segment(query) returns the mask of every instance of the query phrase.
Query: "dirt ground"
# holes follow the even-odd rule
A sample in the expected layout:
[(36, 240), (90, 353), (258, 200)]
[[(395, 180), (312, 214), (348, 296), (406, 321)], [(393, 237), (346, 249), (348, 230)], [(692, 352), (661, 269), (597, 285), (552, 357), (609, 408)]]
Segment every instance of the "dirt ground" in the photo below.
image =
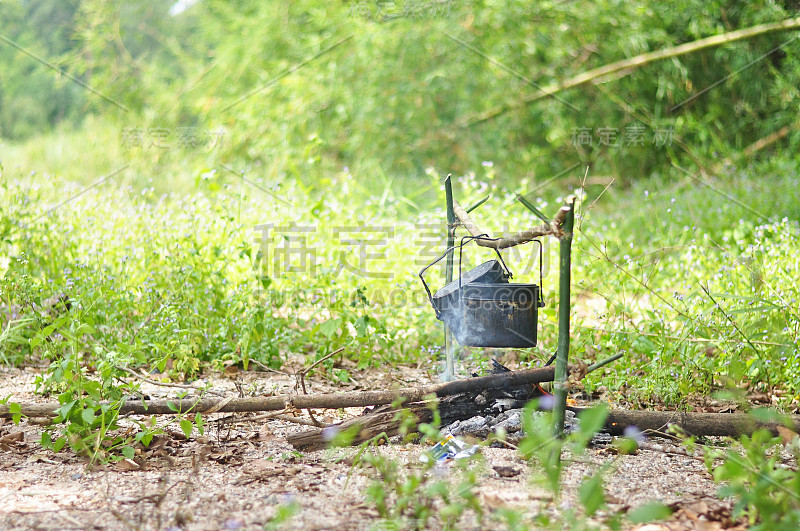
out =
[[(38, 446), (43, 427), (23, 420), (19, 427), (4, 419), (0, 431), (0, 473), (0, 529), (163, 529), (168, 530), (263, 529), (292, 507), (291, 516), (282, 524), (285, 529), (389, 529), (366, 499), (365, 490), (375, 479), (375, 470), (353, 466), (354, 448), (298, 453), (284, 440), (287, 435), (309, 428), (281, 420), (246, 421), (217, 427), (214, 421), (229, 414), (210, 415), (205, 433), (184, 438), (174, 419), (165, 416), (157, 419), (167, 432), (131, 461), (92, 467), (68, 450), (55, 454)], [(503, 528), (499, 516), (504, 508), (521, 509), (531, 517), (544, 514), (556, 517), (577, 504), (575, 491), (584, 477), (603, 464), (611, 464), (605, 480), (607, 508), (598, 514), (598, 521), (612, 513), (629, 511), (649, 501), (662, 501), (677, 510), (668, 521), (638, 527), (641, 531), (743, 528), (730, 518), (731, 502), (718, 500), (715, 486), (701, 461), (667, 440), (650, 439), (636, 455), (617, 456), (607, 444), (591, 447), (583, 457), (567, 460), (563, 495), (556, 503), (544, 488), (532, 481), (537, 471), (524, 462), (512, 448), (481, 448), (482, 459), (475, 465), (478, 476), (477, 496), (485, 515), (482, 523), (469, 515), (458, 523), (458, 529)], [(295, 379), (286, 373), (236, 372), (211, 377), (212, 388), (229, 396), (295, 392)], [(309, 393), (432, 383), (435, 376), (414, 368), (398, 368), (389, 374), (355, 373), (355, 381), (348, 386), (335, 385), (319, 376), (308, 380)], [(36, 369), (6, 369), (0, 372), (0, 396), (19, 402), (43, 401), (32, 393)], [(418, 443), (382, 445), (377, 451), (406, 463), (416, 462), (428, 448)], [(145, 384), (143, 390), (152, 398), (172, 397), (177, 390)], [(360, 409), (318, 414), (324, 423), (362, 413)], [(439, 465), (432, 473), (455, 478), (458, 474), (452, 464)], [(427, 527), (440, 528), (436, 520)]]

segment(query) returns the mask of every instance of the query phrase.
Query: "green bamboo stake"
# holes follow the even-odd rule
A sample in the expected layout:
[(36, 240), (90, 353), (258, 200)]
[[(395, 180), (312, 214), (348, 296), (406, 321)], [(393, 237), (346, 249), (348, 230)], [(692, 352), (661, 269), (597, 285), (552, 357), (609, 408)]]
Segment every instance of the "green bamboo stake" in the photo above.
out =
[(535, 207), (536, 206), (525, 198), (525, 197), (520, 194), (518, 194), (516, 198), (521, 203), (533, 213), (541, 220), (545, 223), (549, 223), (550, 221), (539, 209)]
[(489, 195), (488, 195), (483, 198), (467, 208), (465, 210), (468, 214), (470, 213), (477, 208), (485, 203), (490, 197)]
[(569, 352), (569, 323), (570, 309), (571, 253), (572, 235), (574, 223), (574, 196), (570, 196), (566, 201), (567, 212), (562, 227), (564, 236), (560, 238), (559, 285), (559, 320), (557, 352), (555, 368), (554, 387), (554, 435), (560, 437), (563, 433), (565, 418), (567, 391), (566, 387)]
[(596, 370), (619, 359), (624, 356), (624, 353), (618, 353), (603, 360), (601, 360), (591, 365), (587, 369), (587, 374)]
[[(453, 247), (455, 239), (454, 228), (456, 219), (453, 206), (453, 197), (451, 180), (451, 176), (449, 173), (445, 180), (446, 205), (447, 223), (447, 249)], [(452, 332), (449, 327), (445, 324), (445, 371), (443, 377), (443, 381), (449, 381), (455, 379), (454, 370), (454, 344)], [(453, 279), (453, 252), (452, 250), (447, 254), (446, 267), (446, 280), (445, 284), (449, 284)]]

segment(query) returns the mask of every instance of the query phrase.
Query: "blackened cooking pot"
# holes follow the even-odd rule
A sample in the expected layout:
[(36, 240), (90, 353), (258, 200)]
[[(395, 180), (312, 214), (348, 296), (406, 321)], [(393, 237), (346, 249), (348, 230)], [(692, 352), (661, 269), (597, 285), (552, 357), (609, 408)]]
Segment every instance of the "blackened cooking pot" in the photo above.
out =
[[(513, 276), (503, 263), (504, 270), (496, 260), (489, 261), (461, 276), (432, 295), (423, 276), (426, 270), (452, 251), (454, 247), (449, 249), (439, 258), (421, 270), (419, 274), (438, 319), (445, 322), (460, 345), (474, 347), (525, 348), (535, 346), (537, 337), (538, 308), (544, 305), (540, 287), (535, 284), (510, 284), (507, 279)], [(540, 277), (541, 273), (541, 253), (540, 249)]]
[(463, 346), (480, 347), (523, 348), (534, 347), (537, 341), (538, 308), (542, 305), (539, 286), (535, 284), (512, 284), (472, 283), (465, 286), (461, 293), (461, 303), (460, 314), (451, 319), (451, 328), (458, 343)]
[(467, 272), (458, 279), (451, 282), (440, 289), (432, 296), (431, 302), (439, 319), (443, 320), (441, 316), (448, 313), (455, 311), (460, 304), (460, 290), (475, 282), (487, 284), (501, 283), (508, 284), (508, 275), (497, 260), (490, 260)]

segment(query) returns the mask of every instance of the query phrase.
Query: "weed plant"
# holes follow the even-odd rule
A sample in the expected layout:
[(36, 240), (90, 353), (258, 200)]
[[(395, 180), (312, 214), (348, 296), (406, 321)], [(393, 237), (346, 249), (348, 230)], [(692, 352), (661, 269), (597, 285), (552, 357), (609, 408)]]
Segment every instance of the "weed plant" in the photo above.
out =
[[(391, 179), (377, 175), (381, 193), (359, 186), (346, 168), (311, 187), (298, 180), (269, 181), (263, 176), (202, 168), (181, 177), (191, 188), (180, 194), (158, 192), (155, 185), (101, 183), (91, 188), (62, 177), (5, 171), (0, 182), (0, 236), (7, 252), (0, 256), (0, 302), (3, 314), (0, 359), (4, 364), (44, 363), (36, 390), (59, 398), (58, 422), (43, 435), (42, 444), (57, 451), (68, 446), (91, 459), (103, 460), (132, 455), (136, 443), (147, 444), (155, 431), (147, 424), (130, 433), (118, 430), (117, 404), (138, 394), (139, 381), (130, 379), (130, 369), (165, 381), (190, 381), (230, 363), (278, 368), (293, 358), (311, 363), (342, 347), (358, 369), (407, 363), (433, 365), (442, 336), (417, 280), (417, 272), (443, 249), (444, 217), (440, 206), (441, 182), (433, 170), (414, 194), (402, 195)], [(599, 188), (576, 189), (582, 203), (575, 238), (572, 357), (593, 361), (622, 350), (626, 357), (584, 379), (587, 393), (605, 389), (611, 403), (664, 404), (687, 408), (696, 393), (769, 391), (786, 411), (796, 406), (800, 387), (798, 294), (800, 231), (797, 222), (772, 214), (790, 212), (797, 200), (790, 174), (775, 179), (770, 193), (753, 188), (747, 176), (734, 177), (734, 187), (697, 188), (679, 180), (660, 189), (645, 182), (628, 189), (628, 197), (610, 189), (598, 202)], [(491, 202), (474, 213), (484, 228), (497, 235), (539, 223), (515, 201), (515, 192), (494, 186), (488, 165), (479, 174), (457, 178), (457, 196), (466, 204), (491, 192)], [(544, 296), (549, 305), (542, 309), (538, 348), (515, 352), (522, 365), (542, 363), (556, 343), (555, 244), (545, 243)], [(505, 253), (516, 280), (538, 282), (538, 256), (520, 247)], [(186, 433), (203, 428), (202, 415), (186, 414), (172, 420)], [(550, 215), (561, 202), (561, 197), (543, 192), (536, 205)], [(486, 260), (478, 248), (464, 249), (464, 269)], [(348, 372), (327, 360), (325, 367), (334, 378), (347, 382)], [(595, 486), (586, 486), (584, 506), (596, 510)], [(769, 521), (769, 510), (749, 509), (754, 522)], [(550, 480), (556, 486), (559, 474), (540, 461)], [(442, 284), (441, 268), (430, 275), (434, 289)], [(12, 397), (5, 398), (17, 420), (20, 412)], [(375, 462), (388, 475), (392, 464)], [(490, 216), (490, 210), (502, 209), (504, 216)]]

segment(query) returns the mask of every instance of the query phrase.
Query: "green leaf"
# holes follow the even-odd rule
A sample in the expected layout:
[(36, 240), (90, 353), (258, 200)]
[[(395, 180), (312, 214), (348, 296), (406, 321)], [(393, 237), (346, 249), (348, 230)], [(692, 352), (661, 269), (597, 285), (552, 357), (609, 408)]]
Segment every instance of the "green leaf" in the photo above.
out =
[(92, 421), (93, 423), (95, 417), (95, 413), (93, 409), (89, 408), (88, 409), (84, 409), (81, 413), (81, 417), (86, 424), (92, 424)]
[(65, 445), (67, 441), (66, 437), (58, 437), (60, 438), (56, 439), (53, 445), (53, 451), (55, 452), (59, 452)]
[(133, 447), (127, 445), (123, 447), (122, 446), (121, 452), (123, 456), (129, 459), (133, 459), (135, 455), (135, 451)]
[(579, 415), (580, 423), (579, 422), (581, 432), (588, 435), (593, 435), (599, 431), (603, 427), (608, 414), (608, 406), (603, 403), (598, 404), (598, 405), (584, 411)]
[(583, 411), (579, 414), (578, 432), (572, 436), (580, 449), (584, 448), (595, 434), (602, 428), (608, 415), (608, 406), (603, 403), (598, 404), (598, 405)]
[(204, 424), (205, 426), (203, 415), (199, 412), (197, 412), (194, 421), (197, 428), (201, 436), (202, 434), (203, 436), (204, 428)]
[(84, 391), (94, 399), (99, 401), (101, 398), (101, 394), (102, 386), (100, 382), (94, 381), (86, 381), (83, 386)]
[(193, 428), (193, 425), (191, 421), (186, 419), (184, 419), (180, 421), (180, 427), (187, 439), (191, 436)]
[(634, 455), (638, 450), (639, 446), (636, 440), (626, 437), (621, 437), (616, 439), (613, 443), (613, 447), (617, 449), (617, 450), (620, 455)]
[(601, 474), (596, 474), (583, 481), (578, 490), (579, 498), (588, 516), (591, 516), (604, 505), (605, 499)]
[(366, 316), (361, 316), (354, 322), (354, 326), (356, 330), (358, 337), (366, 337), (368, 328), (368, 325), (370, 321), (370, 317)]
[(167, 404), (168, 408), (174, 412), (179, 412), (179, 408), (171, 401), (168, 401)]
[(87, 323), (83, 323), (75, 330), (74, 335), (77, 340), (82, 336), (88, 334), (94, 333), (95, 329)]
[(140, 438), (141, 443), (146, 447), (149, 446), (149, 445), (152, 440), (154, 436), (154, 435), (152, 431), (145, 431), (147, 432), (143, 432), (141, 437)]
[(324, 335), (329, 339), (339, 330), (341, 323), (341, 318), (337, 318), (326, 321), (320, 325), (320, 332)]
[(672, 514), (672, 510), (666, 505), (657, 502), (653, 502), (642, 505), (628, 514), (628, 519), (633, 523), (646, 523), (667, 518)]
[(76, 403), (76, 399), (71, 401), (63, 405), (57, 410), (59, 415), (62, 419), (67, 419), (71, 410)]

